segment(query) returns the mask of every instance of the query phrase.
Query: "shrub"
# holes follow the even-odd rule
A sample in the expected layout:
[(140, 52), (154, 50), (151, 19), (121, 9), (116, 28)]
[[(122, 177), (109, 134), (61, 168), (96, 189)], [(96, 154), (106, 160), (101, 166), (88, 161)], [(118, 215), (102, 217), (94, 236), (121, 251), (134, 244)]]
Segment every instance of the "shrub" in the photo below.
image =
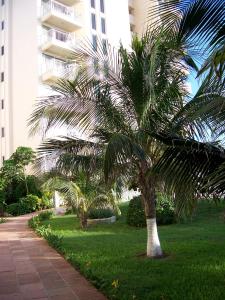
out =
[(6, 210), (8, 211), (6, 212), (14, 216), (17, 216), (33, 212), (39, 209), (40, 207), (41, 199), (34, 195), (27, 195), (27, 196), (20, 199), (18, 203), (13, 203), (8, 205)]
[(43, 201), (35, 195), (30, 194), (25, 197), (21, 198), (19, 201), (19, 203), (25, 206), (27, 211), (27, 213), (33, 212), (39, 209), (40, 209), (41, 205), (41, 201)]
[(40, 207), (41, 205), (41, 209), (48, 209), (53, 207), (52, 193), (50, 192), (46, 192), (46, 191), (42, 193), (41, 202)]
[(44, 211), (46, 212), (41, 212), (38, 216), (40, 221), (50, 220), (53, 216), (53, 212), (51, 211)]
[(174, 204), (171, 198), (164, 194), (158, 193), (157, 198), (157, 204), (156, 208), (157, 222), (158, 225), (165, 225), (175, 223), (176, 220), (175, 215), (175, 211)]
[(0, 224), (7, 222), (6, 221), (6, 219), (4, 218), (0, 218)]
[(108, 218), (113, 216), (114, 214), (115, 213), (111, 210), (113, 209), (107, 208), (101, 208), (97, 209), (99, 208), (93, 209), (95, 208), (91, 209), (88, 213), (88, 218), (91, 219), (95, 219)]
[(7, 213), (11, 215), (16, 216), (22, 215), (28, 213), (27, 208), (24, 204), (20, 203), (13, 203), (9, 205), (8, 205), (6, 209)]
[[(163, 225), (175, 223), (176, 219), (175, 216), (174, 205), (172, 199), (164, 194), (158, 193), (157, 196), (156, 214), (157, 222), (158, 225)], [(140, 195), (139, 197), (135, 197), (130, 201), (127, 214), (127, 224), (131, 226), (140, 227), (145, 227), (146, 225), (146, 221), (144, 209), (142, 203)]]
[[(14, 179), (7, 185), (6, 190), (6, 203), (9, 204), (19, 202), (19, 199), (25, 197), (26, 197), (27, 193), (26, 186), (24, 179), (20, 179), (16, 178), (17, 179)], [(39, 186), (38, 178), (32, 175), (28, 175), (26, 179), (29, 194), (35, 195), (39, 197), (43, 196), (42, 195), (42, 194), (38, 186)]]
[(141, 198), (141, 197), (137, 196), (139, 197), (134, 197), (134, 198), (130, 200), (128, 209), (127, 214), (127, 224), (131, 226), (140, 227), (145, 227), (146, 225), (146, 221), (145, 214), (142, 203)]

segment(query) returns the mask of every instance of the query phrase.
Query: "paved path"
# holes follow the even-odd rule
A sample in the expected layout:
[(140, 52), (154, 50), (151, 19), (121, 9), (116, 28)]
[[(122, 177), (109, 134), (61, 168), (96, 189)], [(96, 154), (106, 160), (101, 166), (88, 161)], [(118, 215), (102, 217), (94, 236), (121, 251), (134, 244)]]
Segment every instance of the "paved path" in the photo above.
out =
[(0, 225), (0, 300), (44, 299), (63, 300), (106, 300), (106, 298), (99, 292), (67, 262), (53, 249), (49, 246), (45, 240), (36, 236), (34, 232), (28, 228), (27, 221), (31, 216), (26, 215), (21, 217), (12, 218), (7, 222)]

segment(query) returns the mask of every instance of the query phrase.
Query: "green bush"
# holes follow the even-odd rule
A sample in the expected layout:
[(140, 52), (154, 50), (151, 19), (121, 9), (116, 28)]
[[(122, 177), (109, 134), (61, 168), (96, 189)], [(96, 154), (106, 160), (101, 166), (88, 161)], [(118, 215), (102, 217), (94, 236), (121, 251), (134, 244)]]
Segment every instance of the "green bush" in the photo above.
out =
[(21, 203), (11, 203), (13, 204), (9, 204), (6, 209), (7, 213), (11, 215), (16, 216), (22, 215), (28, 213), (26, 205), (25, 205)]
[[(158, 225), (163, 225), (175, 223), (176, 219), (175, 216), (174, 205), (172, 199), (164, 194), (158, 193), (157, 196), (156, 214), (157, 222)], [(142, 203), (140, 195), (139, 197), (135, 197), (130, 201), (127, 214), (127, 224), (131, 226), (140, 227), (145, 227), (146, 225), (146, 221), (144, 209)]]
[(91, 219), (95, 219), (108, 218), (113, 216), (114, 215), (114, 211), (113, 213), (112, 209), (108, 208), (98, 208), (94, 209), (95, 208), (91, 209), (88, 213), (88, 218)]
[(174, 204), (171, 198), (164, 194), (158, 193), (157, 196), (157, 204), (156, 208), (157, 222), (158, 225), (164, 225), (171, 224), (176, 222)]
[(19, 201), (19, 203), (25, 206), (27, 211), (27, 213), (33, 212), (41, 208), (41, 200), (42, 202), (41, 198), (39, 198), (35, 195), (30, 194), (25, 197), (21, 198)]
[(43, 211), (45, 212), (41, 212), (38, 216), (40, 221), (50, 220), (53, 216), (53, 212), (51, 211)]
[[(6, 190), (6, 203), (8, 204), (15, 203), (19, 202), (19, 199), (25, 197), (27, 194), (26, 185), (24, 179), (20, 179), (16, 178), (17, 179), (13, 179), (11, 183), (8, 184), (5, 190)], [(28, 175), (26, 179), (29, 194), (35, 195), (41, 198), (42, 194), (39, 187), (39, 185), (38, 178), (32, 175)]]
[(137, 196), (139, 197), (134, 197), (134, 198), (130, 200), (128, 209), (127, 214), (127, 224), (131, 226), (140, 227), (145, 227), (146, 225), (146, 221), (145, 214), (142, 203), (141, 198), (141, 197)]
[(50, 192), (43, 192), (42, 194), (40, 206), (41, 206), (41, 209), (48, 209), (53, 207), (52, 193)]
[(8, 213), (14, 216), (24, 215), (25, 214), (33, 212), (39, 209), (40, 209), (41, 199), (34, 195), (27, 195), (27, 196), (20, 199), (18, 203), (13, 203), (8, 205), (6, 210), (7, 212)]

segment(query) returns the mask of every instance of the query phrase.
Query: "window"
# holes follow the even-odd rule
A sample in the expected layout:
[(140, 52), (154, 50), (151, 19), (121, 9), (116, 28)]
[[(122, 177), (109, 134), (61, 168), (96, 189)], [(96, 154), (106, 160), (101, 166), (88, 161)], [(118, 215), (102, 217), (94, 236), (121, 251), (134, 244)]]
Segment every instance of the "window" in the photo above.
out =
[(102, 33), (104, 33), (105, 35), (106, 31), (106, 26), (105, 19), (103, 18), (101, 18), (101, 25)]
[(2, 72), (1, 75), (1, 82), (5, 81), (4, 80), (4, 72)]
[(1, 5), (3, 6), (5, 4), (5, 0), (1, 0)]
[(92, 29), (96, 30), (96, 15), (92, 13), (91, 15)]
[(95, 51), (97, 51), (97, 36), (95, 35), (92, 36), (92, 43), (94, 52)]
[(105, 61), (104, 64), (103, 69), (105, 77), (109, 77), (109, 66), (107, 61)]
[(94, 71), (97, 76), (99, 73), (99, 62), (97, 58), (94, 58), (94, 63), (93, 61), (94, 65)]
[(1, 49), (1, 55), (4, 55), (4, 46), (2, 46)]
[(105, 12), (104, 1), (105, 0), (100, 0), (100, 10), (103, 14)]
[(107, 49), (107, 40), (106, 39), (102, 39), (102, 44), (103, 54), (106, 55), (108, 54)]
[(4, 21), (2, 21), (1, 24), (1, 30), (4, 30), (5, 25), (4, 27)]
[(4, 107), (4, 99), (2, 99), (1, 102), (1, 108), (3, 111)]
[(1, 129), (1, 137), (5, 137), (5, 128), (3, 126)]
[(91, 0), (91, 7), (94, 8), (95, 8), (95, 0)]

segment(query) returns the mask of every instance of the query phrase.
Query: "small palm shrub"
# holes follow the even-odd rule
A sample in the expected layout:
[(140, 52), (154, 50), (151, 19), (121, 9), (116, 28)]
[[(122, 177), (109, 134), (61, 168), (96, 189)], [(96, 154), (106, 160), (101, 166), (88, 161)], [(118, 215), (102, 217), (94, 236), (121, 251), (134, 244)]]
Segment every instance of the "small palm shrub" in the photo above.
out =
[[(156, 212), (157, 224), (160, 225), (164, 225), (171, 224), (176, 222), (174, 205), (172, 199), (164, 194), (158, 193), (157, 196)], [(136, 197), (135, 197), (130, 201), (127, 213), (127, 224), (131, 226), (140, 227), (145, 227), (146, 225), (146, 219), (144, 210), (140, 196)]]
[(109, 218), (113, 216), (114, 214), (113, 210), (109, 208), (92, 208), (94, 209), (90, 209), (90, 211), (88, 213), (88, 218), (91, 219), (96, 219)]

